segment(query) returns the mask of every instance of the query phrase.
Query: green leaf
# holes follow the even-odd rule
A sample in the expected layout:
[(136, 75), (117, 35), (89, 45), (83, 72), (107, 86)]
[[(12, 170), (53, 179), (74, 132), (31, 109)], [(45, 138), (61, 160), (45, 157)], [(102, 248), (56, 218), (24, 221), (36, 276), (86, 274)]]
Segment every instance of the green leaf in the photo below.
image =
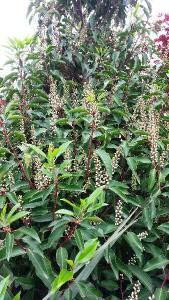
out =
[(0, 219), (4, 224), (5, 222), (5, 220), (7, 208), (7, 204), (5, 204), (5, 205), (1, 211), (0, 218)]
[(88, 262), (94, 255), (99, 244), (98, 240), (96, 239), (93, 239), (89, 240), (89, 241), (85, 243), (84, 248), (76, 255), (75, 260), (75, 264), (82, 264)]
[[(16, 205), (18, 206), (16, 207), (20, 207), (18, 205), (18, 200), (16, 194), (11, 192), (7, 192), (9, 193), (6, 193), (6, 195), (11, 202)], [(8, 215), (9, 217), (9, 214)]]
[(64, 299), (67, 300), (72, 300), (73, 299), (72, 296), (72, 291), (69, 289), (68, 288), (64, 294)]
[(144, 271), (147, 272), (151, 271), (155, 269), (163, 269), (169, 262), (169, 260), (168, 260), (163, 257), (155, 257), (157, 258), (152, 258), (152, 259), (148, 261), (144, 267)]
[(100, 218), (96, 216), (92, 216), (90, 217), (91, 216), (84, 218), (88, 220), (91, 222), (100, 223), (104, 221)]
[(157, 228), (162, 231), (168, 234), (169, 234), (169, 223), (164, 223), (159, 226)]
[[(8, 219), (17, 211), (20, 206), (20, 205), (18, 202), (16, 205), (12, 207), (12, 208), (8, 214), (7, 220)], [(11, 196), (9, 199), (11, 200)]]
[(58, 148), (54, 149), (54, 151), (52, 152), (50, 157), (48, 158), (54, 159), (55, 158), (56, 159), (65, 152), (68, 147), (69, 147), (70, 143), (71, 143), (73, 142), (69, 141), (63, 144)]
[(164, 288), (156, 288), (154, 295), (156, 297), (153, 299), (158, 300), (167, 300), (168, 296), (168, 293), (166, 289)]
[(8, 173), (11, 168), (15, 166), (14, 162), (10, 163), (11, 164), (7, 163), (3, 163), (3, 165), (0, 165), (0, 179), (1, 179)]
[(60, 200), (65, 202), (71, 206), (76, 209), (79, 207), (72, 202), (66, 199), (60, 199)]
[(110, 155), (106, 152), (103, 150), (99, 149), (97, 150), (96, 151), (97, 155), (100, 157), (104, 164), (107, 172), (109, 176), (110, 180), (112, 177), (112, 161)]
[(51, 283), (53, 279), (51, 266), (49, 262), (46, 257), (42, 257), (38, 254), (29, 249), (27, 253), (30, 260), (35, 268), (36, 273), (37, 275), (43, 282), (49, 289), (51, 284)]
[(133, 275), (138, 278), (140, 282), (151, 292), (152, 292), (153, 288), (152, 281), (150, 277), (143, 271), (142, 270), (142, 269), (137, 266), (133, 265), (130, 265), (128, 266)]
[(78, 289), (81, 297), (83, 298), (81, 299), (88, 299), (93, 300), (104, 299), (101, 296), (103, 295), (96, 289), (92, 283), (89, 283), (81, 281), (81, 282), (76, 283)]
[(74, 216), (74, 213), (72, 211), (65, 209), (60, 209), (55, 212), (58, 214), (62, 214), (72, 216)]
[(68, 265), (72, 268), (74, 267), (74, 263), (73, 260), (66, 260)]
[(3, 156), (5, 156), (6, 153), (10, 153), (8, 149), (3, 147), (0, 147), (0, 157)]
[(86, 200), (86, 202), (87, 206), (92, 205), (96, 200), (103, 192), (103, 187), (98, 187)]
[(47, 159), (47, 157), (45, 153), (38, 147), (34, 145), (28, 144), (26, 145), (29, 146), (29, 149), (30, 147), (33, 151), (39, 155), (41, 155), (43, 158)]
[(9, 282), (10, 276), (7, 276), (7, 277), (1, 280), (0, 283), (0, 300), (5, 300), (5, 296), (6, 292)]
[(132, 172), (136, 178), (139, 184), (140, 184), (140, 180), (138, 176), (136, 171), (137, 167), (137, 163), (134, 157), (128, 157), (127, 160), (128, 165)]
[(160, 172), (159, 178), (159, 182), (161, 183), (165, 183), (166, 179), (166, 178), (169, 174), (169, 168), (166, 168)]
[(16, 284), (20, 285), (23, 289), (30, 289), (34, 288), (36, 283), (35, 282), (33, 278), (27, 277), (16, 277), (15, 280)]
[(29, 168), (29, 167), (31, 163), (32, 158), (30, 154), (28, 153), (24, 153), (24, 161), (27, 168)]
[(116, 194), (123, 200), (126, 202), (128, 202), (128, 196), (127, 198), (126, 193), (123, 193), (119, 187), (114, 187), (113, 184), (112, 186), (110, 182), (109, 186), (110, 190)]
[(134, 157), (135, 161), (143, 164), (151, 164), (151, 160), (149, 158), (145, 157)]
[(64, 269), (62, 269), (60, 273), (55, 279), (52, 283), (52, 293), (54, 293), (63, 285), (67, 282), (73, 279), (73, 271), (68, 271)]
[(68, 253), (66, 249), (62, 247), (59, 247), (56, 253), (56, 259), (58, 266), (59, 264), (60, 269), (65, 269), (67, 265), (66, 259), (67, 261), (68, 257)]
[(152, 211), (151, 211), (149, 207), (145, 207), (143, 211), (143, 219), (145, 226), (148, 226), (146, 227), (150, 230), (152, 229), (153, 221), (151, 214)]
[(22, 212), (19, 212), (14, 215), (10, 217), (8, 215), (7, 220), (9, 224), (10, 224), (16, 221), (17, 220), (22, 218), (26, 216), (27, 214), (28, 216), (28, 212), (24, 211), (20, 211)]
[(21, 298), (20, 299), (21, 295), (21, 292), (20, 292), (18, 293), (17, 293), (13, 299), (14, 300), (20, 300)]
[(126, 238), (126, 240), (129, 244), (135, 253), (137, 257), (141, 260), (143, 249), (142, 243), (141, 242), (135, 233), (131, 232), (128, 232), (125, 238)]
[(152, 169), (151, 171), (150, 169), (150, 175), (149, 173), (148, 183), (147, 181), (148, 184), (148, 191), (151, 191), (153, 188), (156, 182), (156, 169)]
[(20, 227), (17, 231), (29, 236), (36, 240), (36, 241), (40, 243), (41, 242), (39, 237), (37, 233), (33, 228), (27, 227)]
[(82, 236), (81, 231), (80, 229), (76, 229), (74, 236), (76, 243), (80, 251), (81, 250), (84, 248), (84, 244)]
[(66, 228), (66, 225), (64, 224), (62, 224), (62, 227), (61, 225), (58, 229), (57, 227), (54, 231), (53, 230), (49, 236), (48, 241), (48, 246), (51, 247), (61, 238)]
[[(98, 264), (101, 259), (104, 255), (105, 251), (108, 247), (112, 247), (115, 243), (129, 227), (131, 227), (136, 221), (136, 217), (134, 217), (134, 215), (136, 212), (136, 210), (134, 210), (122, 223), (118, 228), (108, 239), (96, 252), (93, 259), (85, 267), (76, 278), (76, 283), (82, 280), (87, 280), (87, 279), (90, 275), (94, 269)], [(73, 293), (73, 297), (75, 297), (76, 296), (78, 292), (77, 288), (75, 284), (74, 283), (71, 287), (71, 289)], [(79, 271), (80, 266), (75, 269), (75, 272)]]
[(132, 275), (128, 267), (129, 266), (125, 264), (121, 261), (119, 260), (121, 259), (116, 259), (115, 262), (115, 266), (117, 269), (118, 270), (129, 278), (130, 282), (132, 282)]
[(6, 255), (6, 259), (9, 261), (10, 258), (12, 253), (14, 242), (14, 238), (12, 234), (11, 233), (7, 233), (5, 240)]

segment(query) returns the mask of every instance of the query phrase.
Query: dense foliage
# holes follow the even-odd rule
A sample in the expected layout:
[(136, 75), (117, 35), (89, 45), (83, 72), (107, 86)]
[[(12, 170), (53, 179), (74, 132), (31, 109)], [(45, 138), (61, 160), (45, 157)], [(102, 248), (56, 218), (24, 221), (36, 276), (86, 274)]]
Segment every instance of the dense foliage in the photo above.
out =
[[(153, 64), (154, 54), (158, 55), (155, 43), (150, 38), (151, 25), (148, 18), (150, 6), (147, 0), (143, 6), (138, 5), (132, 10), (125, 26), (114, 27), (114, 12), (109, 10), (110, 18), (105, 22), (96, 23), (101, 6), (97, 6), (97, 1), (67, 1), (69, 10), (61, 5), (65, 1), (32, 1), (28, 14), (31, 19), (35, 17), (38, 22), (37, 36), (23, 40), (10, 40), (11, 59), (7, 62), (12, 70), (3, 80), (1, 84), (0, 115), (0, 247), (1, 275), (0, 290), (0, 299), (8, 300), (53, 299), (123, 300), (128, 299), (168, 299), (167, 285), (169, 278), (167, 266), (169, 262), (168, 245), (169, 223), (168, 183), (169, 175), (169, 138), (168, 91), (167, 72)], [(77, 10), (77, 3), (81, 3), (80, 9), (84, 14), (81, 21)], [(95, 7), (91, 9), (90, 4), (95, 3)]]

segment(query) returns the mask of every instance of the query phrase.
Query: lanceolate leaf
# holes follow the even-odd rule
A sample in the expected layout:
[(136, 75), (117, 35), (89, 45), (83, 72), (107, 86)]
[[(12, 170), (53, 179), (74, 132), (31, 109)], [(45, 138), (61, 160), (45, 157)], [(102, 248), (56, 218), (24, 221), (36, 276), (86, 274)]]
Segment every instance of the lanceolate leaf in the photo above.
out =
[(79, 230), (78, 228), (75, 232), (75, 240), (77, 245), (80, 251), (81, 250), (84, 248), (84, 244), (81, 232), (80, 228)]
[(148, 191), (151, 191), (154, 186), (156, 182), (156, 169), (152, 169), (151, 171), (150, 169), (150, 172), (148, 180)]
[(33, 238), (34, 239), (38, 242), (40, 243), (41, 242), (39, 237), (37, 233), (34, 228), (26, 227), (22, 227), (18, 229), (18, 231)]
[(145, 207), (143, 211), (143, 218), (145, 226), (147, 226), (150, 231), (153, 225), (153, 218), (151, 217), (152, 209), (151, 211), (149, 207)]
[(51, 158), (56, 159), (66, 151), (66, 150), (69, 146), (71, 142), (72, 141), (69, 141), (63, 144), (58, 148), (54, 150), (51, 154)]
[(36, 154), (40, 155), (44, 158), (47, 158), (45, 153), (38, 147), (34, 145), (28, 144), (28, 145)]
[(168, 298), (168, 293), (166, 289), (164, 288), (158, 288), (155, 290), (154, 297), (155, 295), (155, 300), (167, 300)]
[(97, 188), (86, 200), (87, 207), (88, 206), (94, 204), (94, 203), (99, 196), (103, 193), (103, 188), (101, 187)]
[(139, 184), (140, 182), (140, 178), (138, 176), (136, 171), (137, 167), (137, 163), (133, 157), (129, 157), (128, 159), (127, 157), (127, 162), (129, 166), (129, 167), (136, 178), (138, 182)]
[(74, 216), (74, 213), (72, 211), (65, 209), (59, 209), (61, 210), (57, 210), (57, 214), (61, 214), (65, 215)]
[(169, 260), (162, 257), (157, 257), (155, 258), (154, 258), (148, 261), (144, 267), (144, 271), (147, 272), (157, 269), (163, 269), (169, 262)]
[(49, 288), (51, 284), (53, 277), (53, 275), (50, 263), (47, 259), (48, 258), (44, 257), (42, 258), (39, 254), (35, 253), (31, 250), (29, 250), (28, 253), (29, 258), (33, 265), (36, 271), (37, 276), (42, 280), (45, 285)]
[(5, 296), (9, 281), (10, 277), (11, 276), (9, 276), (5, 278), (0, 281), (0, 300), (5, 300)]
[(129, 265), (129, 268), (132, 273), (151, 293), (153, 290), (153, 286), (152, 282), (151, 277), (140, 268), (137, 266), (133, 265)]
[(128, 232), (126, 236), (126, 239), (129, 244), (135, 253), (137, 257), (141, 260), (142, 253), (143, 251), (143, 247), (141, 242), (135, 233), (131, 232)]
[(28, 216), (28, 212), (24, 211), (20, 211), (22, 212), (19, 212), (15, 214), (10, 217), (8, 216), (7, 220), (9, 224), (11, 224), (16, 221), (26, 216), (27, 214)]
[(169, 223), (164, 223), (159, 226), (158, 225), (158, 229), (168, 234), (169, 234)]
[(59, 247), (56, 253), (56, 261), (57, 263), (60, 267), (60, 269), (65, 269), (67, 265), (66, 259), (67, 261), (68, 257), (68, 253), (66, 249), (67, 248)]
[(56, 278), (52, 283), (52, 293), (54, 293), (63, 285), (68, 281), (72, 280), (73, 278), (73, 271), (68, 271), (64, 269), (62, 269), (58, 276)]
[(104, 164), (110, 179), (112, 178), (112, 161), (110, 155), (103, 150), (102, 149), (98, 149), (96, 152), (99, 157), (100, 157), (103, 162), (103, 164)]
[(97, 239), (92, 239), (94, 240), (89, 240), (89, 241), (85, 243), (84, 248), (85, 249), (83, 249), (79, 252), (75, 258), (75, 264), (82, 264), (87, 262), (93, 257), (98, 246), (98, 244), (99, 244)]
[[(101, 259), (103, 257), (104, 253), (104, 252), (109, 246), (112, 247), (122, 234), (131, 226), (136, 222), (136, 218), (134, 218), (133, 216), (136, 210), (134, 212), (129, 215), (129, 216), (118, 228), (110, 237), (97, 251), (94, 257), (90, 262), (80, 273), (76, 279), (76, 282), (83, 280), (86, 280), (90, 275)], [(73, 293), (73, 297), (75, 297), (77, 293), (77, 289), (75, 285), (74, 284), (71, 288), (71, 289)], [(76, 273), (79, 269), (78, 266), (75, 270)], [(133, 219), (130, 223), (129, 220), (133, 217)]]

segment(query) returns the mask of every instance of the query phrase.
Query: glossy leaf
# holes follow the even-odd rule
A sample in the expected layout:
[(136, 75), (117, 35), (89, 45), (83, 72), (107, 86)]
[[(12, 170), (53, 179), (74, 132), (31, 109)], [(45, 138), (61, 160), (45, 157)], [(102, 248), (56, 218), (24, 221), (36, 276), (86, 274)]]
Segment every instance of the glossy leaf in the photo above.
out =
[(96, 152), (99, 157), (100, 157), (103, 162), (103, 164), (104, 164), (108, 174), (111, 180), (112, 176), (112, 161), (110, 155), (103, 150), (102, 149), (98, 149)]
[(149, 275), (142, 270), (142, 269), (137, 266), (133, 265), (129, 265), (129, 268), (132, 273), (136, 278), (137, 276), (137, 278), (151, 293), (153, 290), (153, 284), (150, 276), (147, 276)]
[(0, 283), (0, 300), (5, 300), (5, 296), (6, 292), (9, 282), (10, 276), (7, 276), (7, 277), (1, 280)]
[(73, 271), (67, 271), (66, 269), (62, 269), (59, 274), (52, 283), (52, 293), (55, 293), (58, 289), (67, 282), (73, 279)]
[(155, 257), (157, 258), (152, 258), (152, 259), (148, 261), (144, 267), (144, 271), (147, 272), (148, 272), (155, 269), (163, 269), (169, 262), (169, 260), (166, 259), (162, 257)]
[(88, 262), (94, 255), (99, 244), (99, 243), (97, 239), (93, 239), (91, 240), (90, 240), (84, 244), (84, 248), (79, 252), (75, 258), (75, 264), (82, 264)]
[(66, 249), (62, 247), (59, 247), (56, 253), (56, 261), (60, 268), (61, 269), (65, 269), (67, 265), (66, 259), (67, 261), (68, 257), (68, 253)]

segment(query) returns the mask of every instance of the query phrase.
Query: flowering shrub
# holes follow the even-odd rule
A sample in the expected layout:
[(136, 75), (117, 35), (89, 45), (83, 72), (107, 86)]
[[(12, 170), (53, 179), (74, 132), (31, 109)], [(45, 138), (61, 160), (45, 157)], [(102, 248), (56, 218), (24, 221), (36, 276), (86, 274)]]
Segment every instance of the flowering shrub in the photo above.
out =
[[(159, 78), (156, 70), (150, 62), (154, 52), (154, 42), (148, 37), (150, 25), (146, 16), (141, 19), (137, 16), (138, 6), (134, 9), (131, 23), (116, 30), (110, 26), (103, 30), (103, 26), (92, 26), (94, 18), (83, 9), (83, 24), (74, 22), (71, 13), (64, 9), (62, 1), (41, 1), (32, 1), (29, 14), (31, 19), (35, 15), (38, 20), (38, 31), (35, 37), (20, 41), (16, 39), (10, 41), (11, 57), (10, 61), (11, 73), (4, 77), (1, 86), (1, 94), (5, 101), (1, 99), (0, 130), (0, 246), (1, 274), (0, 291), (1, 299), (29, 300), (34, 299), (103, 299), (108, 300), (123, 299), (168, 299), (168, 243), (169, 223), (168, 214), (169, 142), (168, 131), (169, 127), (168, 100), (165, 90), (167, 83), (164, 78)], [(145, 3), (144, 12), (149, 12)]]

